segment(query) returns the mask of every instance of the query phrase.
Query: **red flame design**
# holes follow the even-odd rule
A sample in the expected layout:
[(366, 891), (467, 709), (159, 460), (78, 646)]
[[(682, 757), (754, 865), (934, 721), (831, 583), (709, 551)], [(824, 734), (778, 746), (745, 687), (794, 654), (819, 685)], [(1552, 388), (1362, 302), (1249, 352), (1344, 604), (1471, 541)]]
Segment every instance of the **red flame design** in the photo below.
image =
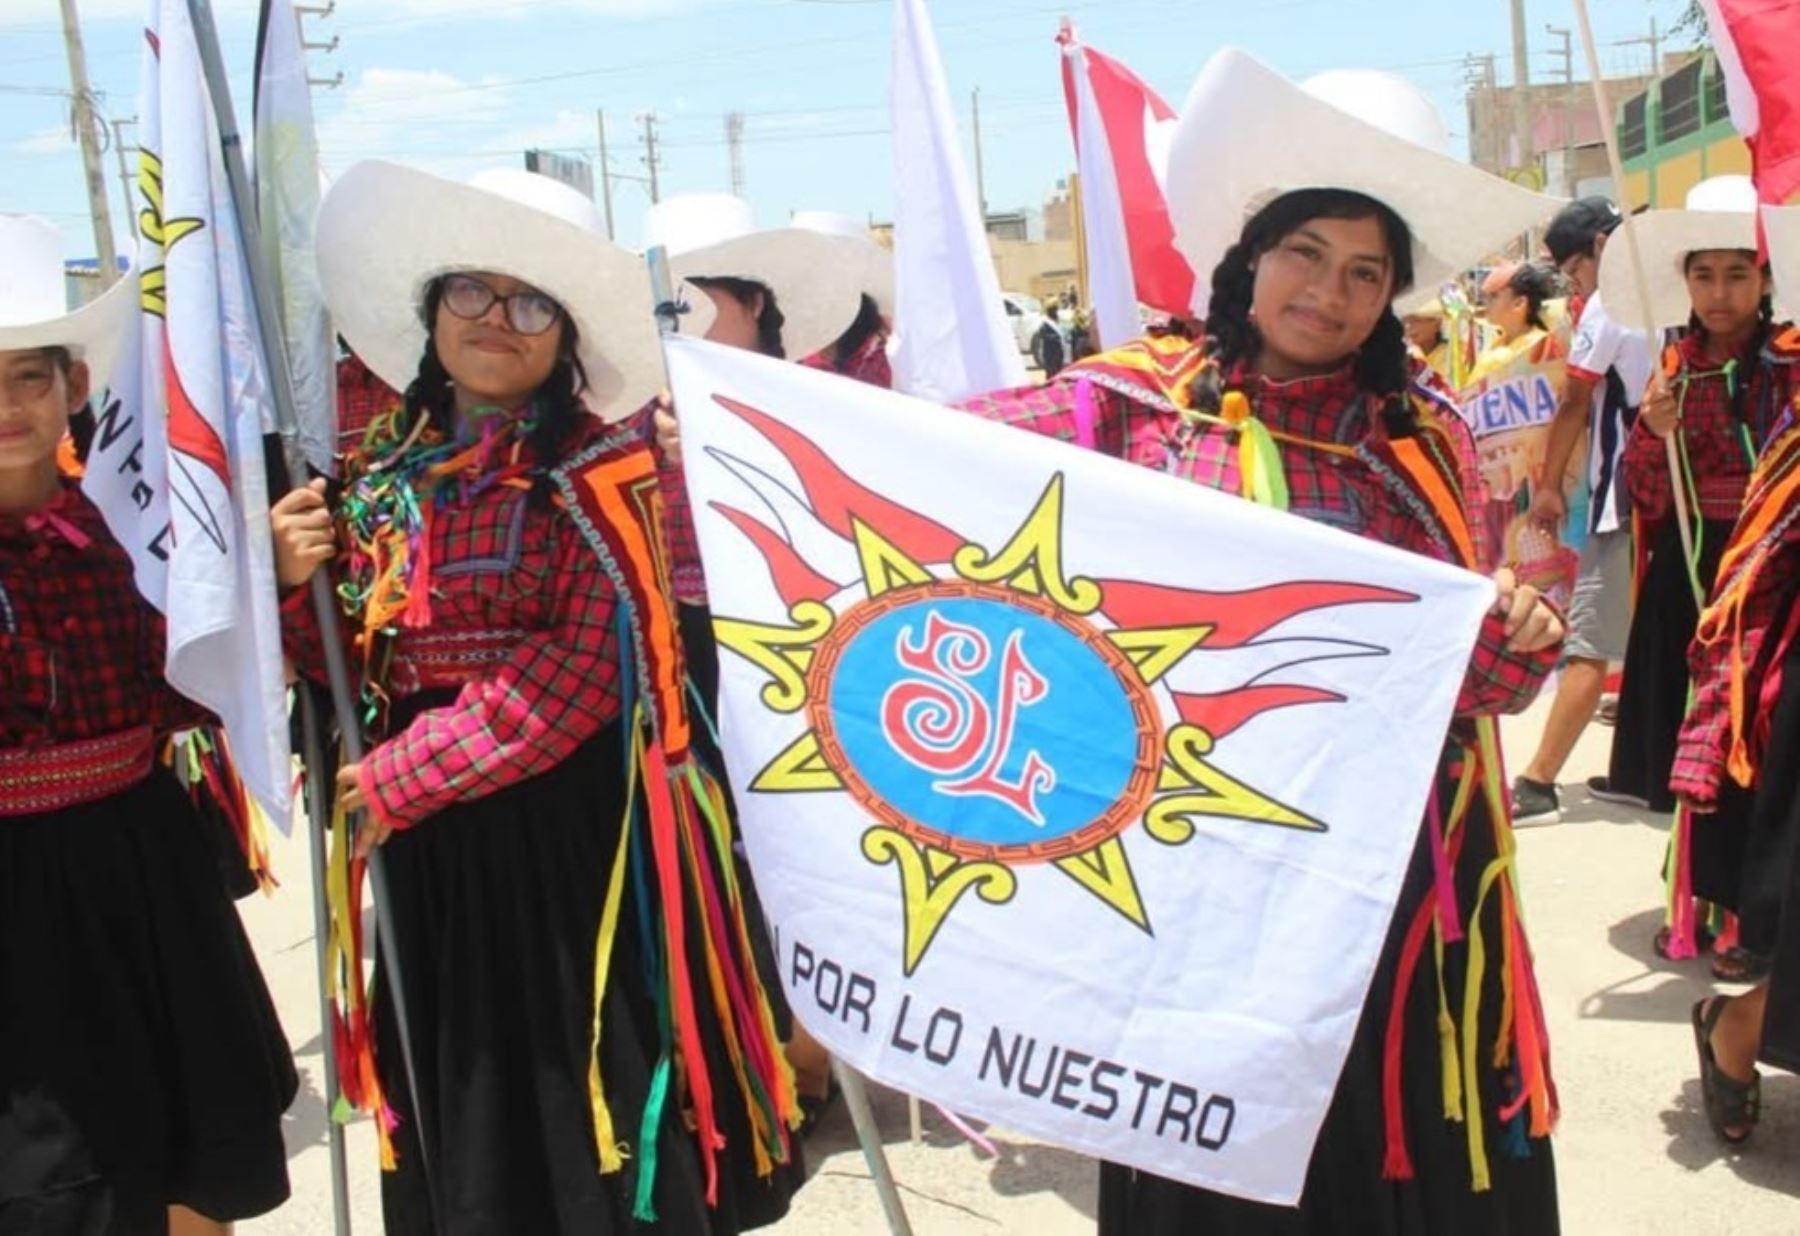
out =
[(1216, 694), (1175, 694), (1174, 699), (1182, 719), (1207, 731), (1215, 740), (1223, 738), (1261, 714), (1281, 708), (1305, 704), (1342, 702), (1345, 697), (1323, 689), (1296, 685), (1268, 684), (1248, 686)]
[(1238, 592), (1210, 592), (1129, 581), (1103, 580), (1102, 613), (1123, 629), (1209, 625), (1215, 628), (1205, 643), (1208, 648), (1237, 648), (1301, 614), (1348, 604), (1413, 602), (1419, 598), (1411, 594), (1370, 585), (1324, 581), (1294, 581)]
[(783, 601), (790, 609), (801, 600), (824, 602), (841, 590), (841, 585), (814, 571), (803, 561), (793, 547), (777, 533), (750, 515), (718, 502), (712, 502), (712, 506), (750, 540), (769, 567), (774, 584)]

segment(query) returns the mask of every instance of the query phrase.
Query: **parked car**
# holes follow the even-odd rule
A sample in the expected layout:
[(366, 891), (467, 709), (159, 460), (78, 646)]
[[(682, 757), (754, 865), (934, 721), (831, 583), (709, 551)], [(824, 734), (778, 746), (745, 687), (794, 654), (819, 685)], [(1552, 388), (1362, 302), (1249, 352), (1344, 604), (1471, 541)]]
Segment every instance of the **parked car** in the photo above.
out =
[(1033, 341), (1044, 321), (1041, 301), (1024, 293), (1002, 292), (1003, 300), (1009, 324), (1020, 352), (1031, 356)]

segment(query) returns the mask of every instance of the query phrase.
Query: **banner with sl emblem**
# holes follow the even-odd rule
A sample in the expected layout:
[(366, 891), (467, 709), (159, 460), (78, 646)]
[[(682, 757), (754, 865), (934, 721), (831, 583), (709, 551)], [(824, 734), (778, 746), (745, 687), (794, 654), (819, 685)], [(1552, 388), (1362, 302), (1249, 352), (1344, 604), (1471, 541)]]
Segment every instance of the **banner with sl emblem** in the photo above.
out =
[(700, 341), (671, 339), (667, 352), (721, 658), (721, 736), (755, 878), (772, 923), (780, 986), (805, 1026), (852, 1066), (900, 1089), (1094, 1155), (1249, 1198), (1292, 1204), (1345, 1058), (1415, 840), (1458, 686), (1494, 586), (1485, 579), (1118, 461), (903, 396)]
[(1530, 518), (1532, 497), (1542, 479), (1549, 429), (1564, 385), (1569, 325), (1563, 317), (1551, 332), (1528, 335), (1521, 346), (1495, 346), (1480, 357), (1459, 397), (1464, 417), (1475, 434), (1479, 466), (1487, 492), (1485, 508), (1472, 513), (1475, 532), (1486, 538), (1486, 561), (1513, 565), (1521, 581), (1535, 586), (1566, 609), (1572, 594), (1586, 522), (1586, 435), (1573, 451), (1560, 482), (1570, 517), (1559, 531)]

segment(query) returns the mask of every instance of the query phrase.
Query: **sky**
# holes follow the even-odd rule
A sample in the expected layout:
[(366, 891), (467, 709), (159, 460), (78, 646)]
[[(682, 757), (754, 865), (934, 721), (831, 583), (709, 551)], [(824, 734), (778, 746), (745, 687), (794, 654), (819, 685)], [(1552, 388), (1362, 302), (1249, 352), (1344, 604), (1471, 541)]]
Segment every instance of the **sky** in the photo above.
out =
[[(886, 220), (894, 200), (886, 109), (894, 0), (338, 0), (335, 13), (307, 20), (308, 39), (337, 47), (311, 53), (314, 77), (344, 79), (314, 96), (327, 175), (364, 158), (388, 158), (461, 179), (487, 167), (519, 165), (528, 146), (594, 156), (598, 142), (596, 110), (605, 109), (618, 240), (635, 245), (646, 205), (641, 115), (657, 116), (661, 192), (725, 191), (730, 185), (725, 115), (743, 112), (745, 189), (763, 226), (779, 226), (794, 209), (826, 209)], [(983, 178), (990, 209), (1037, 208), (1073, 164), (1054, 40), (1060, 16), (1069, 16), (1085, 43), (1126, 63), (1176, 107), (1211, 51), (1236, 44), (1294, 78), (1341, 66), (1398, 71), (1432, 94), (1460, 151), (1467, 144), (1464, 56), (1497, 52), (1501, 85), (1513, 80), (1509, 0), (929, 0), (972, 169), (970, 93), (979, 89)], [(69, 130), (69, 76), (57, 0), (0, 0), (0, 210), (39, 213), (61, 226), (70, 258), (95, 252), (79, 152)], [(91, 81), (108, 119), (134, 117), (146, 0), (77, 0)], [(1646, 72), (1648, 47), (1619, 42), (1648, 35), (1652, 16), (1666, 33), (1684, 6), (1680, 0), (1589, 0), (1607, 74)], [(214, 0), (238, 115), (248, 129), (256, 0)], [(1571, 0), (1526, 0), (1533, 81), (1561, 72), (1546, 25), (1575, 27)], [(116, 231), (125, 229), (116, 159), (104, 155)]]

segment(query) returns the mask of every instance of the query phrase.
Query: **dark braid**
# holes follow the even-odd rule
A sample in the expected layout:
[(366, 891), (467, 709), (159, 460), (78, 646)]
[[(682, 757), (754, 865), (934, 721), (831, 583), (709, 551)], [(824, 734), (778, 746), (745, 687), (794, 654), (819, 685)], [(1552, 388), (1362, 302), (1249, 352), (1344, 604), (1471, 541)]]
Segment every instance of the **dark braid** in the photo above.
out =
[(785, 318), (779, 307), (774, 290), (761, 282), (749, 279), (719, 276), (693, 276), (686, 281), (704, 289), (723, 292), (741, 305), (750, 306), (759, 295), (763, 304), (757, 320), (757, 351), (761, 354), (776, 359), (787, 359), (782, 338)]
[[(1257, 212), (1212, 272), (1212, 290), (1204, 330), (1208, 354), (1216, 364), (1197, 377), (1191, 391), (1196, 409), (1217, 416), (1226, 391), (1223, 373), (1239, 363), (1255, 361), (1264, 342), (1252, 318), (1256, 261), (1307, 222), (1318, 218), (1347, 219), (1377, 218), (1387, 243), (1394, 273), (1393, 295), (1406, 291), (1413, 282), (1411, 235), (1404, 222), (1388, 207), (1365, 195), (1338, 189), (1304, 189), (1282, 195)], [(1413, 377), (1404, 328), (1389, 304), (1356, 355), (1355, 379), (1359, 388), (1381, 399), (1383, 421), (1390, 437), (1410, 436), (1418, 430), (1418, 420), (1407, 394)]]
[(846, 372), (850, 361), (865, 344), (884, 327), (878, 305), (872, 297), (865, 293), (861, 298), (858, 314), (849, 327), (833, 346), (832, 361), (834, 369), (840, 373)]
[[(587, 386), (587, 376), (577, 353), (578, 329), (565, 312), (561, 319), (562, 334), (554, 367), (532, 397), (533, 423), (525, 441), (534, 465), (530, 501), (538, 508), (548, 504), (554, 492), (550, 471), (561, 461), (567, 441), (588, 413), (578, 396)], [(428, 286), (421, 311), (428, 331), (417, 374), (403, 395), (408, 424), (423, 410), (432, 428), (447, 437), (455, 434), (454, 382), (438, 355), (431, 330), (442, 295), (441, 278)]]

